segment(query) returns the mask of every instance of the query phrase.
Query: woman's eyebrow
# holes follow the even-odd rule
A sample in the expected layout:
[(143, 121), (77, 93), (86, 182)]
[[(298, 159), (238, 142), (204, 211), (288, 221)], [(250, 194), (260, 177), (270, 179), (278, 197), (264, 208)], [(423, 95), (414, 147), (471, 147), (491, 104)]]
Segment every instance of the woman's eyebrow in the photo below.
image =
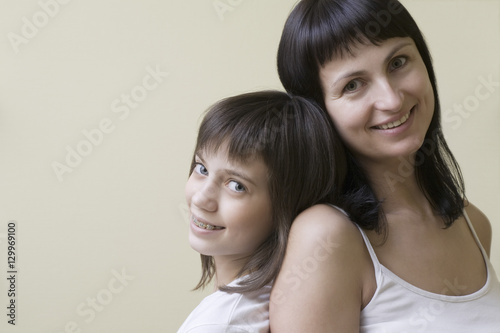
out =
[[(358, 70), (360, 71), (356, 71), (348, 72), (342, 75), (334, 81), (331, 85), (331, 87), (332, 87), (336, 86), (339, 82), (351, 77), (362, 76), (366, 74), (367, 72), (363, 70)], [(403, 42), (403, 43), (396, 45), (391, 51), (384, 59), (384, 63), (388, 63), (394, 55), (395, 54), (404, 47), (412, 45), (412, 43), (410, 42)]]
[(410, 42), (405, 42), (400, 44), (399, 44), (394, 47), (391, 52), (387, 55), (385, 59), (385, 63), (388, 63), (391, 59), (398, 51), (407, 46), (409, 46), (413, 44)]
[(364, 70), (360, 70), (362, 71), (358, 71), (348, 72), (344, 74), (338, 78), (333, 82), (331, 86), (332, 88), (338, 84), (339, 82), (351, 77), (362, 76), (366, 74), (367, 72)]

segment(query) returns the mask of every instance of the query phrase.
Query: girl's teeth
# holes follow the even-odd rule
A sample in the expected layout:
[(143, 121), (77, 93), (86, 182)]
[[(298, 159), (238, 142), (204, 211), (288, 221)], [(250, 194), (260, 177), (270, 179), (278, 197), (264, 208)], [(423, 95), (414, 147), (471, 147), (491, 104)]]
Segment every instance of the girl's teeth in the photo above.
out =
[(204, 223), (199, 221), (195, 218), (193, 216), (193, 221), (195, 225), (203, 229), (210, 230), (219, 230), (224, 228)]

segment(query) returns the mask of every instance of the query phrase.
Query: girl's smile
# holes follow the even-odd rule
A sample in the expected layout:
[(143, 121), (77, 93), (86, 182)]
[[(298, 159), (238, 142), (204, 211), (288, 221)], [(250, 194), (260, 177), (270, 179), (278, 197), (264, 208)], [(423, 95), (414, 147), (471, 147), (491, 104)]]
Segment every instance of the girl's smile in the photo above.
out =
[(273, 229), (271, 203), (268, 186), (268, 168), (260, 158), (254, 157), (242, 162), (230, 159), (227, 154), (224, 144), (217, 152), (198, 152), (195, 159), (196, 164), (186, 185), (186, 197), (191, 213), (191, 218), (189, 239), (193, 249), (202, 254), (215, 257), (216, 262), (224, 258), (228, 258), (232, 261), (248, 256), (256, 250), (266, 239)]
[(194, 225), (199, 228), (201, 229), (208, 230), (221, 230), (226, 228), (219, 226), (217, 226), (205, 222), (200, 221), (200, 219), (195, 217), (196, 216), (192, 216), (191, 218)]

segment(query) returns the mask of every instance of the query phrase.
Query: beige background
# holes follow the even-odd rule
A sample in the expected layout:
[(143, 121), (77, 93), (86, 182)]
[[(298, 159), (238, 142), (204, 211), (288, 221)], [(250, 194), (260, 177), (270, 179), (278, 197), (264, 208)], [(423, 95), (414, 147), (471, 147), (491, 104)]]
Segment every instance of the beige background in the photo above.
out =
[[(201, 113), (212, 103), (225, 96), (260, 89), (281, 88), (275, 69), (276, 50), (283, 23), (295, 0), (236, 0), (158, 1), (36, 0), (16, 1), (0, 0), (0, 264), (0, 331), (5, 332), (175, 332), (187, 315), (207, 293), (189, 292), (199, 278), (199, 256), (188, 246), (183, 189)], [(500, 86), (485, 90), (481, 80), (500, 81), (500, 0), (405, 0), (426, 36), (434, 56), (443, 108), (443, 121), (449, 142), (463, 169), (470, 199), (488, 215), (494, 228), (492, 262), (500, 273)], [(17, 326), (7, 325), (6, 241), (7, 224), (11, 219), (18, 222), (17, 266), (18, 270)], [(64, 164), (68, 149), (79, 150), (85, 154), (79, 162), (73, 155), (71, 173), (63, 172), (59, 181), (53, 166), (53, 162)], [(85, 131), (92, 133), (95, 144), (86, 143)], [(454, 104), (469, 108), (462, 115), (454, 109)], [(214, 6), (225, 6), (226, 11), (218, 14)], [(29, 22), (40, 25), (30, 31)], [(156, 71), (156, 81), (149, 75)], [(481, 99), (475, 97), (479, 88)]]

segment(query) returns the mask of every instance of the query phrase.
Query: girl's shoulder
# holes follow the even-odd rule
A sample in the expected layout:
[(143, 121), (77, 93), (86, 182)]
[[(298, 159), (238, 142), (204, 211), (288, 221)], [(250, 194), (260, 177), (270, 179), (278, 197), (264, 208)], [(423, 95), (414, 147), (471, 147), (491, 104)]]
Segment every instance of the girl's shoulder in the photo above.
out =
[[(265, 287), (255, 291), (243, 293), (230, 293), (219, 290), (205, 297), (202, 301), (190, 314), (177, 333), (188, 333), (201, 332), (205, 333), (214, 332), (231, 332), (254, 333), (269, 332), (269, 299), (271, 290), (271, 286), (265, 286)], [(234, 286), (240, 281), (247, 277), (242, 277), (228, 284)]]

